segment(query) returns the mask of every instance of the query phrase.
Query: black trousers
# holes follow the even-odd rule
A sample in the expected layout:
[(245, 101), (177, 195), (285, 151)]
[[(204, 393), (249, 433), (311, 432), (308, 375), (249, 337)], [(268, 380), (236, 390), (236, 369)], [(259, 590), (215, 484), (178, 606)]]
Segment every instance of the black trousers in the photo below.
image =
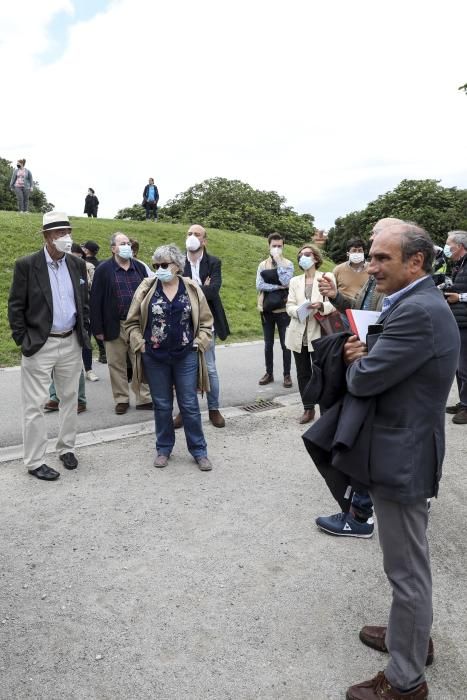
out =
[(315, 406), (312, 404), (306, 403), (303, 399), (305, 388), (311, 377), (312, 373), (312, 367), (311, 354), (309, 353), (308, 346), (303, 345), (300, 353), (295, 351), (293, 352), (296, 366), (297, 379), (299, 388), (299, 391), (302, 398), (303, 405), (305, 410), (312, 410)]
[(273, 354), (275, 327), (277, 326), (283, 356), (283, 376), (290, 375), (291, 367), (291, 351), (285, 347), (285, 333), (290, 321), (289, 315), (285, 312), (274, 313), (272, 312), (261, 312), (261, 319), (265, 344), (265, 358), (266, 372), (273, 376)]

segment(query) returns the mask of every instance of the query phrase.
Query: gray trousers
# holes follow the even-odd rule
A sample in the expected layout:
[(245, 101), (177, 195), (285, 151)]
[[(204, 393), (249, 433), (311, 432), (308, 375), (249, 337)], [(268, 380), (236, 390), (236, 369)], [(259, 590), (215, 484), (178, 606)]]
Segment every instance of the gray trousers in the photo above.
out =
[(378, 523), (379, 539), (383, 554), (384, 569), (392, 588), (393, 595), (386, 636), (386, 645), (391, 656), (385, 674), (389, 682), (397, 688), (409, 689), (424, 681), (425, 666), (432, 623), (432, 585), (429, 550), (426, 534), (428, 519), (427, 503), (425, 498), (409, 505), (383, 499), (375, 493), (371, 492)]
[(30, 190), (25, 188), (19, 187), (14, 187), (17, 200), (18, 210), (20, 212), (24, 212), (28, 211), (28, 207), (30, 192)]

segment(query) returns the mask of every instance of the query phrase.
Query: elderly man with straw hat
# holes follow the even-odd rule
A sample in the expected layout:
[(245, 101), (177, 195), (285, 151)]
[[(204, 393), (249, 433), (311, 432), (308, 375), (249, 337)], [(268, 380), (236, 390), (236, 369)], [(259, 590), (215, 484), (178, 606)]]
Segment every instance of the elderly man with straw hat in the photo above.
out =
[(60, 473), (46, 464), (47, 430), (43, 409), (52, 374), (60, 401), (59, 412), (59, 430), (56, 449), (65, 468), (74, 470), (78, 464), (74, 451), (77, 428), (77, 412), (78, 386), (82, 363), (82, 346), (89, 347), (88, 327), (89, 321), (88, 287), (84, 260), (70, 254), (72, 243), (70, 222), (67, 215), (61, 212), (53, 211), (44, 214), (42, 232), (45, 245), (37, 252), (16, 261), (9, 298), (8, 313), (13, 340), (21, 347), (21, 383), (23, 426), (24, 462), (30, 474), (41, 480), (56, 480)]

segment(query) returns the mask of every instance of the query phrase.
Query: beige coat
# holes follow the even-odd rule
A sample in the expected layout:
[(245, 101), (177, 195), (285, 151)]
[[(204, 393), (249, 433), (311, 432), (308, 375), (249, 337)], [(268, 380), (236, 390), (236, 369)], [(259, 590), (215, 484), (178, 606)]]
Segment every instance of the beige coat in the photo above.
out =
[[(311, 343), (321, 336), (321, 328), (314, 318), (315, 310), (313, 310), (303, 324), (298, 318), (297, 311), (298, 306), (306, 301), (305, 292), (305, 274), (303, 274), (292, 278), (289, 284), (289, 292), (286, 306), (286, 310), (291, 318), (285, 337), (285, 344), (287, 348), (298, 353), (302, 351), (304, 337), (305, 331), (309, 351), (311, 352), (312, 348)], [(317, 270), (314, 276), (310, 303), (323, 302), (323, 298), (318, 289), (318, 281), (323, 274)], [(327, 315), (335, 310), (334, 306), (327, 300), (324, 303), (324, 309), (323, 314)], [(326, 276), (335, 282), (333, 273), (326, 272)]]
[[(198, 388), (202, 391), (209, 391), (210, 387), (204, 353), (209, 345), (212, 338), (213, 318), (204, 294), (198, 285), (189, 278), (182, 277), (191, 303), (194, 334), (194, 343), (198, 345)], [(153, 277), (144, 279), (135, 292), (124, 326), (125, 332), (130, 345), (136, 356), (136, 379), (138, 383), (145, 382), (144, 371), (141, 359), (141, 349), (145, 347), (144, 332), (147, 324), (149, 303), (153, 295), (155, 286), (158, 278)]]

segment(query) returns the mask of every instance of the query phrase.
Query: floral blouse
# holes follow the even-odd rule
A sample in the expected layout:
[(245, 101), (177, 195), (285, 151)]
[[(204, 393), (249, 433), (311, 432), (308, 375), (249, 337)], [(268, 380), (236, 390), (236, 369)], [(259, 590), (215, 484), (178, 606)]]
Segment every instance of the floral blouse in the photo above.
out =
[(147, 325), (144, 334), (146, 345), (146, 352), (152, 355), (154, 359), (163, 360), (182, 357), (191, 349), (194, 337), (191, 303), (183, 280), (179, 278), (179, 287), (172, 301), (168, 299), (163, 291), (161, 282), (157, 281), (153, 296), (149, 304)]

